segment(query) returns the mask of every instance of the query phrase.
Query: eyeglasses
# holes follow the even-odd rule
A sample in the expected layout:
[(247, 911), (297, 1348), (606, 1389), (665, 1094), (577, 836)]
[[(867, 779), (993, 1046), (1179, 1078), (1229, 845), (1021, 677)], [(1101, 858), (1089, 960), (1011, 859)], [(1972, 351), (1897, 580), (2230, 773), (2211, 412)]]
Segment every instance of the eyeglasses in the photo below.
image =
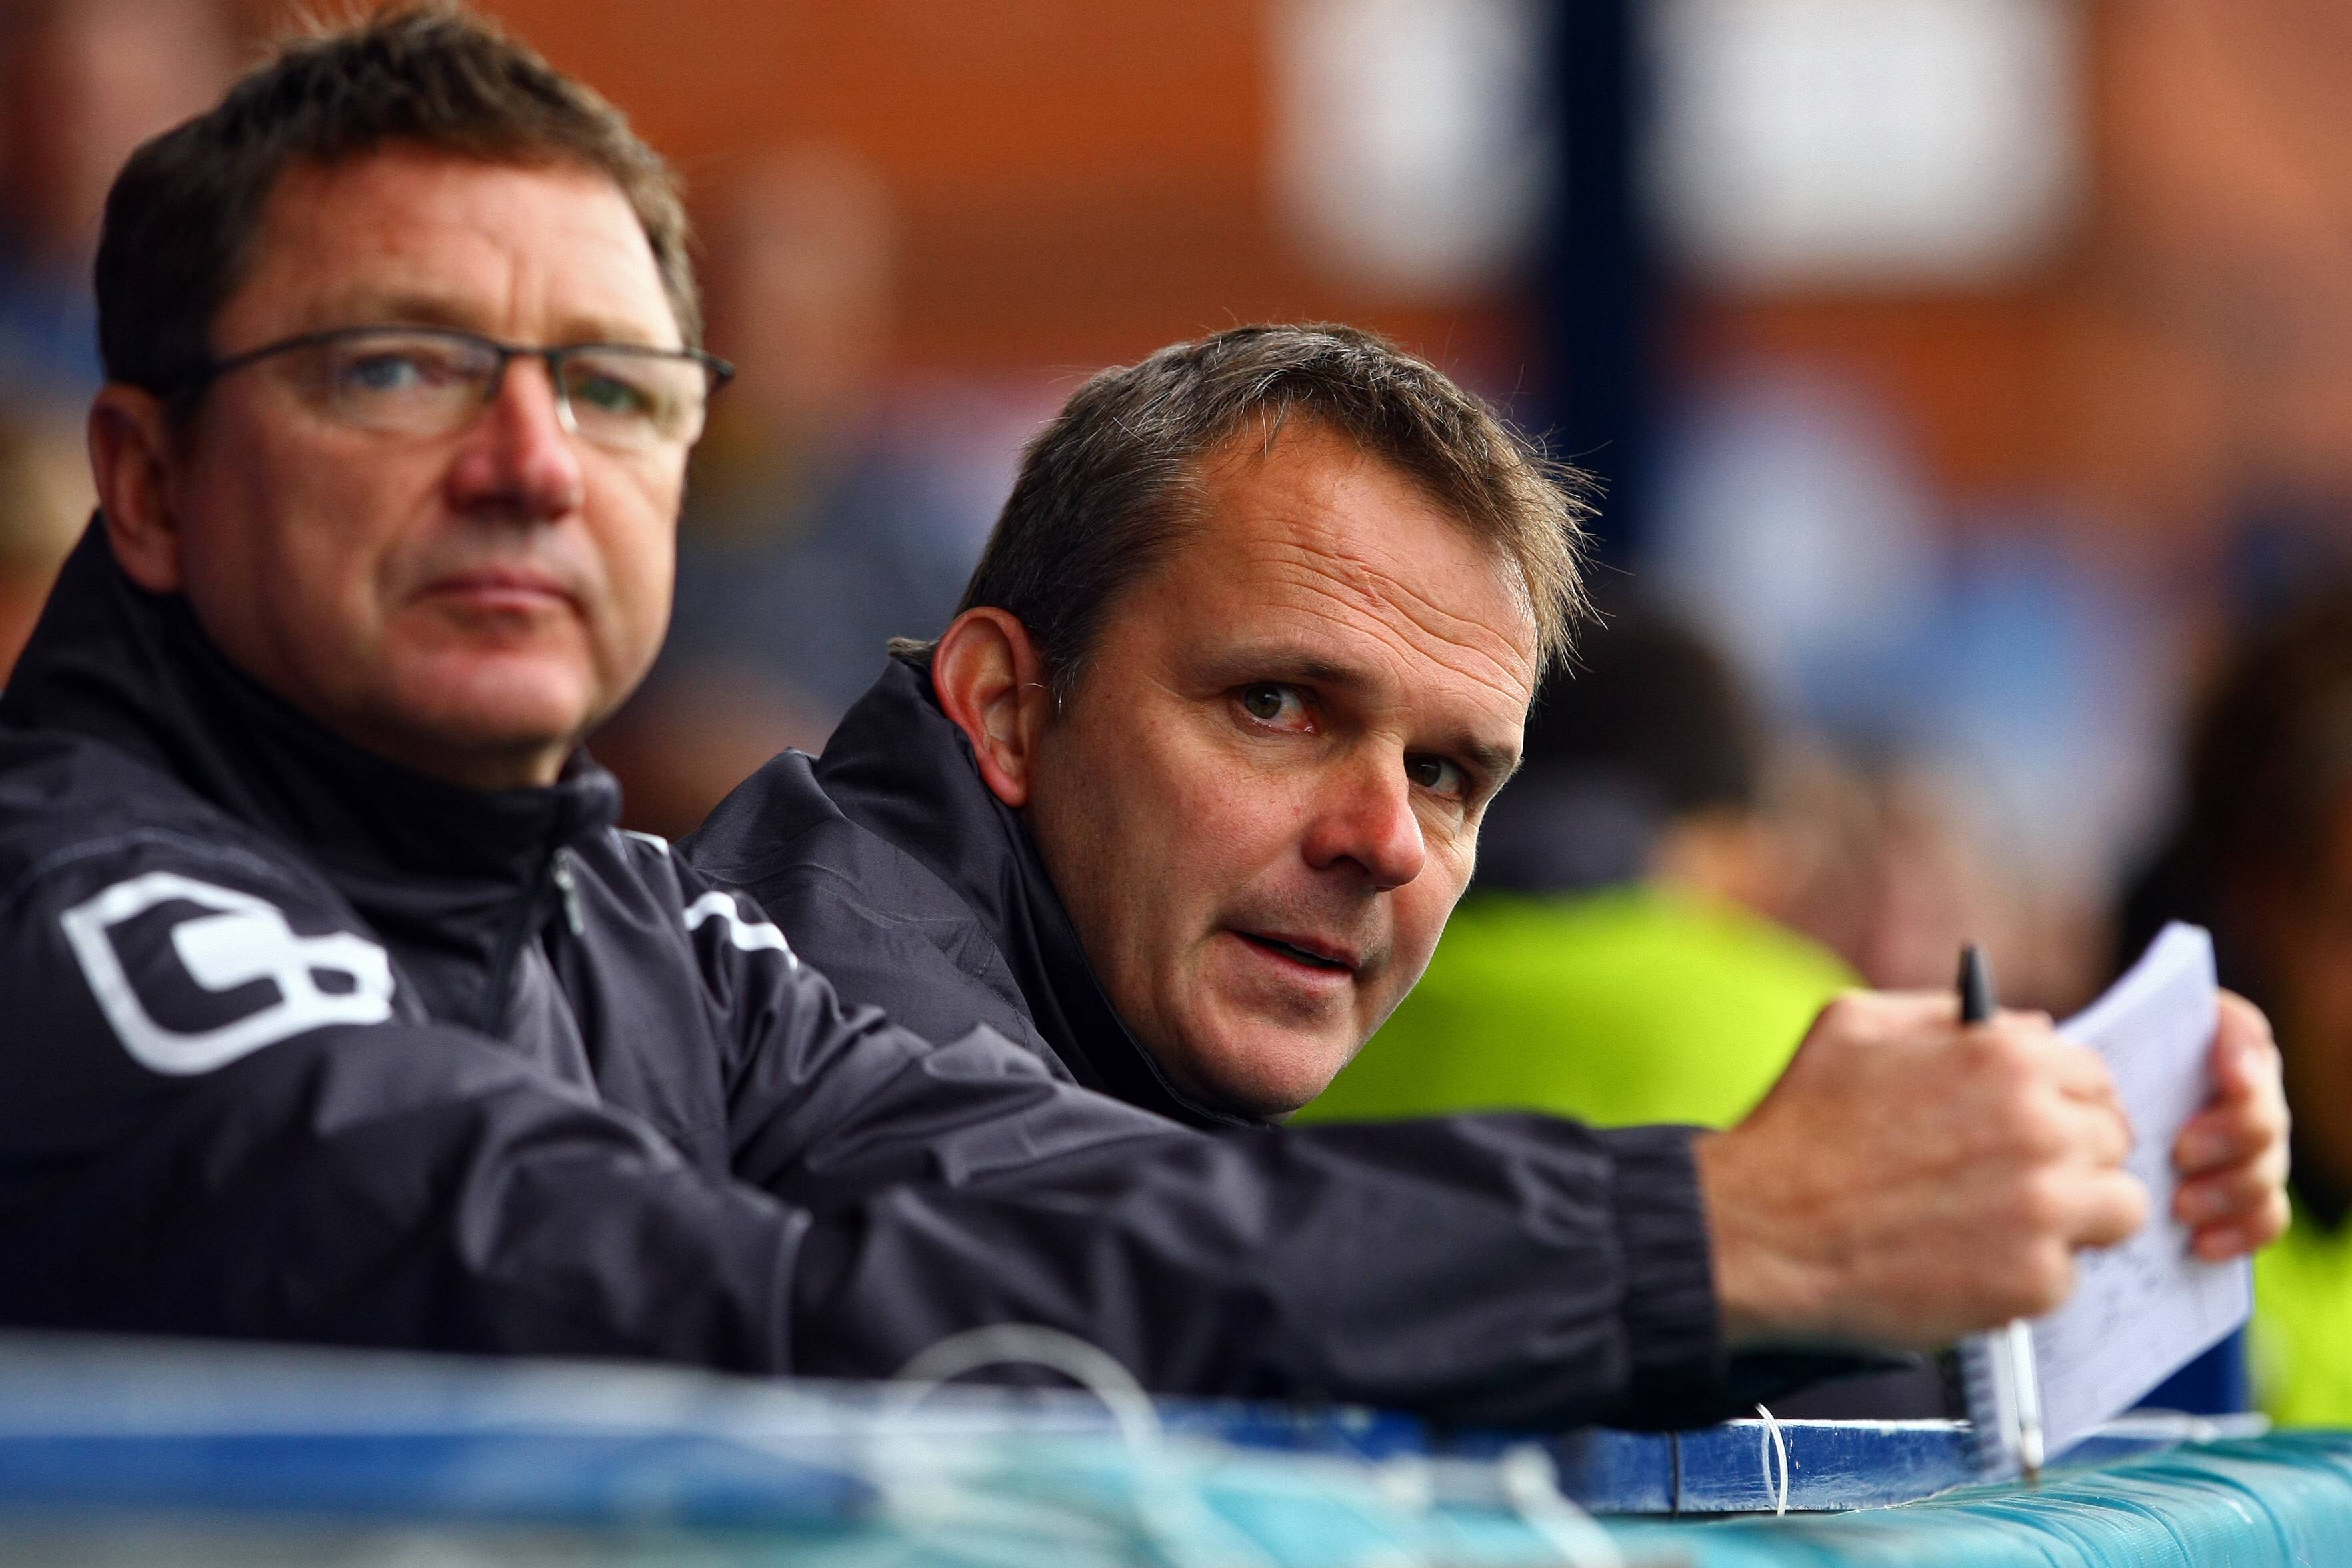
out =
[(226, 374), (265, 360), (285, 357), (292, 363), (294, 384), (306, 399), (330, 418), (354, 427), (416, 436), (450, 436), (467, 427), (498, 395), (509, 363), (518, 358), (538, 359), (547, 365), (560, 423), (566, 431), (602, 447), (624, 452), (691, 444), (702, 433), (710, 396), (735, 374), (729, 363), (698, 350), (671, 350), (639, 344), (592, 342), (541, 349), (507, 344), (472, 331), (436, 327), (352, 326), (290, 337), (208, 365), (186, 384), (191, 393)]

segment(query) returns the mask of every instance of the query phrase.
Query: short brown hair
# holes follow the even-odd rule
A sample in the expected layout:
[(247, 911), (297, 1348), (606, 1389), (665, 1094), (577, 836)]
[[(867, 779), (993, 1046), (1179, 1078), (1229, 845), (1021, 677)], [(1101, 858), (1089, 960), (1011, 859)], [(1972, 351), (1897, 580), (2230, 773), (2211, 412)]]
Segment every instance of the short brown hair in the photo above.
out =
[(629, 202), (646, 233), (686, 343), (699, 344), (699, 307), (687, 251), (687, 224), (673, 174), (609, 103), (496, 28), (451, 4), (427, 4), (390, 10), (347, 27), (290, 40), (234, 85), (217, 106), (140, 146), (110, 187), (95, 270), (101, 356), (109, 378), (167, 395), (197, 382), (211, 361), (210, 325), (244, 275), (266, 200), (285, 170), (297, 163), (333, 166), (392, 143), (409, 144), (490, 163), (578, 166), (610, 176)]
[[(1401, 470), (1513, 567), (1538, 630), (1540, 667), (1561, 658), (1586, 608), (1580, 567), (1592, 482), (1579, 471), (1552, 460), (1435, 368), (1374, 334), (1346, 326), (1248, 325), (1162, 349), (1135, 365), (1107, 370), (1089, 379), (1026, 448), (1016, 481), (958, 609), (997, 606), (1017, 616), (1038, 647), (1058, 700), (1067, 700), (1113, 599), (1160, 563), (1186, 516), (1201, 460), (1255, 423), (1270, 442), (1288, 416), (1307, 418)], [(920, 663), (929, 645), (900, 640), (893, 652)]]

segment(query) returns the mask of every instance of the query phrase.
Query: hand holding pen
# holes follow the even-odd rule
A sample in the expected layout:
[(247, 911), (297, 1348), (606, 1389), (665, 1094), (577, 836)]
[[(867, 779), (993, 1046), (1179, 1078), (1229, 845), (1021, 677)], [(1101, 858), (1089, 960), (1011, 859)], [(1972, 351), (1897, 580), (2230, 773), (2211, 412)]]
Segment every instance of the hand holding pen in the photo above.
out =
[(2106, 1069), (2095, 1053), (2061, 1038), (2042, 1015), (1993, 1010), (1986, 1022), (1962, 1025), (1952, 994), (1855, 993), (1838, 998), (1819, 1016), (1780, 1081), (1740, 1125), (1695, 1144), (1726, 1334), (1732, 1347), (1830, 1342), (1927, 1351), (2053, 1309), (2073, 1289), (2075, 1251), (2118, 1242), (2146, 1221), (2147, 1194), (2122, 1167), (2131, 1139)]
[[(2036, 1486), (2045, 1458), (2040, 1399), (2040, 1384), (2031, 1325), (2024, 1319), (2011, 1320), (1996, 1338), (1994, 1352), (2002, 1359), (2015, 1421), (2014, 1440), (2027, 1484)], [(1990, 964), (1980, 945), (1971, 942), (1963, 948), (1958, 982), (1960, 1023), (1965, 1026), (1989, 1024), (1995, 1016), (1996, 1005)]]

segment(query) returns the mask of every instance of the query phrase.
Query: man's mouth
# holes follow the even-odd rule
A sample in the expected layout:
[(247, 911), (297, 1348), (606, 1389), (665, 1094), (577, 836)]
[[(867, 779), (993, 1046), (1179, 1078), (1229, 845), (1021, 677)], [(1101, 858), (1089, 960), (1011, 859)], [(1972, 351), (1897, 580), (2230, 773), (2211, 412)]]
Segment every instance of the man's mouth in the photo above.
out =
[(484, 608), (528, 611), (572, 603), (572, 596), (563, 584), (548, 574), (526, 569), (482, 568), (448, 574), (427, 584), (425, 594), (457, 599)]
[(1352, 955), (1339, 950), (1302, 938), (1287, 938), (1250, 931), (1236, 931), (1242, 940), (1261, 950), (1315, 970), (1341, 973), (1352, 973), (1357, 966)]

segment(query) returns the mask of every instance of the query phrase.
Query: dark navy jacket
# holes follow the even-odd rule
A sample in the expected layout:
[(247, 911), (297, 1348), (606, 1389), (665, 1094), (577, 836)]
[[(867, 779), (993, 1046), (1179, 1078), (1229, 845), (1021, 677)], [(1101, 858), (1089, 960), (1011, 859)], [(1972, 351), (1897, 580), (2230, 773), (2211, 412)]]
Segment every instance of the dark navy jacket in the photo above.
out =
[(1195, 1126), (1246, 1127), (1264, 1124), (1198, 1103), (1171, 1085), (1108, 1001), (1021, 818), (982, 784), (968, 740), (937, 706), (926, 672), (894, 658), (875, 687), (846, 713), (819, 761), (790, 751), (771, 761), (679, 846), (686, 859), (750, 892), (784, 927), (812, 933), (807, 954), (845, 997), (887, 998), (892, 1019), (930, 1038), (953, 1038), (982, 1024), (1025, 1046), (1058, 1076)]

